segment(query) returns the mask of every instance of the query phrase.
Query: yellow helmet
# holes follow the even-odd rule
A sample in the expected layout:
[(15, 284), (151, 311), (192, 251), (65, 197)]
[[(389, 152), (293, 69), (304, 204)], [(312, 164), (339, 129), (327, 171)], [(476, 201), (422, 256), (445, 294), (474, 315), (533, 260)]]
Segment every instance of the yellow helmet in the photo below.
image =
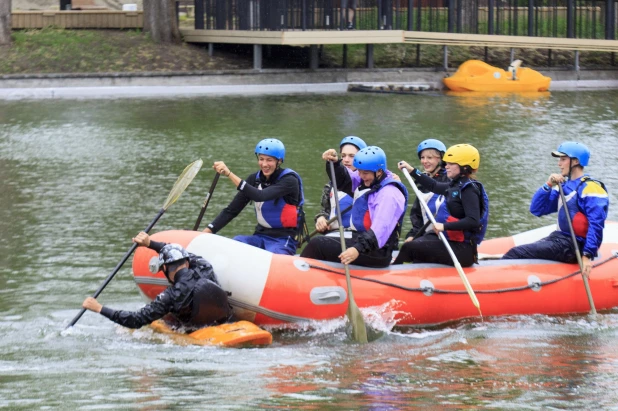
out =
[(443, 161), (450, 163), (454, 163), (459, 165), (460, 167), (467, 166), (474, 170), (479, 168), (480, 161), (480, 157), (479, 153), (477, 149), (471, 145), (467, 144), (458, 144), (448, 148), (443, 157)]

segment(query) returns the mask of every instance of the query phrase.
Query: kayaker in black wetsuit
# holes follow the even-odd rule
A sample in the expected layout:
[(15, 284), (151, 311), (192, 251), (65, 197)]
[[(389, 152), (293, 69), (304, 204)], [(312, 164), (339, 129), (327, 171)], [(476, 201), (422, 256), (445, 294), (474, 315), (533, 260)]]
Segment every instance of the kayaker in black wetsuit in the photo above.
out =
[(205, 260), (188, 252), (178, 244), (168, 244), (150, 240), (148, 234), (141, 232), (132, 240), (139, 245), (147, 247), (159, 252), (159, 258), (151, 264), (151, 272), (163, 271), (171, 285), (151, 302), (138, 311), (133, 312), (118, 310), (103, 306), (95, 298), (89, 297), (82, 303), (84, 308), (99, 313), (120, 325), (131, 328), (139, 328), (165, 316), (171, 314), (172, 319), (166, 316), (166, 320), (171, 320), (173, 326), (181, 327), (188, 332), (207, 326), (220, 324), (232, 321), (233, 313), (228, 301), (228, 295), (219, 285), (211, 265)]

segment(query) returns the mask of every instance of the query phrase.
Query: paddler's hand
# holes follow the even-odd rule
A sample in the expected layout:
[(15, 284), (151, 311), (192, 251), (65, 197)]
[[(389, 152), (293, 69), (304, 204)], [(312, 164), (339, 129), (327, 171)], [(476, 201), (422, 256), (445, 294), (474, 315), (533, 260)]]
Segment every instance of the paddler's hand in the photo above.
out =
[(410, 242), (414, 240), (414, 237), (411, 236), (411, 237), (406, 238), (404, 242), (405, 243), (406, 243)]
[(391, 176), (393, 180), (400, 182), (401, 182), (401, 178), (398, 176), (400, 175), (392, 174), (392, 176)]
[(444, 231), (444, 224), (440, 223), (436, 223), (433, 225), (434, 231), (437, 234)]
[(321, 233), (322, 233), (330, 229), (330, 224), (329, 226), (328, 222), (325, 217), (321, 216), (316, 220), (316, 224), (315, 226), (317, 231)]
[(401, 161), (398, 163), (398, 167), (400, 170), (407, 169), (408, 172), (411, 173), (414, 171), (414, 167), (410, 166), (406, 161)]
[(550, 175), (548, 179), (547, 184), (550, 187), (552, 187), (560, 183), (563, 183), (565, 180), (564, 176), (561, 176), (563, 175), (556, 173), (554, 173)]
[(335, 162), (338, 161), (338, 157), (337, 152), (335, 149), (329, 149), (322, 154), (322, 159), (326, 161), (331, 161)]
[(587, 256), (582, 256), (583, 273), (582, 274), (588, 279), (592, 269), (592, 260)]
[(212, 234), (212, 230), (210, 228), (206, 227), (203, 231), (202, 229), (202, 232)]
[(228, 176), (232, 173), (231, 172), (224, 162), (220, 161), (218, 161), (214, 163), (213, 168), (216, 172), (224, 176)]
[(102, 306), (95, 298), (91, 297), (87, 297), (84, 301), (82, 305), (82, 307), (89, 310), (94, 312), (99, 313), (101, 312)]
[(355, 248), (351, 247), (346, 250), (346, 251), (342, 253), (338, 256), (340, 259), (341, 263), (346, 264), (350, 264), (357, 259), (359, 255), (359, 251)]
[(144, 232), (141, 232), (137, 235), (131, 240), (139, 246), (149, 247), (150, 243), (150, 239), (148, 234)]

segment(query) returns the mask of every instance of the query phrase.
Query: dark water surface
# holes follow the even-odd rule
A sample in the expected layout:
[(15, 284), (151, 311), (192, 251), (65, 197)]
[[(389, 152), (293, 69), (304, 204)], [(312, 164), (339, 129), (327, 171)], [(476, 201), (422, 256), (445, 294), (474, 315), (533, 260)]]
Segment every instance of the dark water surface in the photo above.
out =
[[(591, 320), (585, 317), (522, 316), (459, 323), (437, 329), (407, 331), (394, 328), (387, 311), (378, 307), (370, 311), (373, 326), (387, 332), (380, 340), (361, 347), (348, 341), (343, 319), (274, 331), (274, 345), (263, 349), (227, 349), (204, 347), (180, 347), (147, 328), (132, 332), (88, 312), (72, 330), (63, 332), (84, 298), (98, 287), (130, 246), (130, 237), (144, 228), (160, 208), (180, 172), (190, 162), (201, 157), (207, 165), (223, 159), (237, 175), (244, 176), (257, 169), (253, 147), (263, 137), (280, 138), (287, 146), (286, 164), (304, 177), (309, 217), (318, 211), (321, 188), (326, 180), (320, 156), (325, 149), (335, 147), (343, 136), (353, 134), (385, 149), (392, 169), (401, 158), (416, 163), (416, 145), (425, 138), (439, 138), (448, 144), (473, 143), (481, 152), (480, 180), (485, 184), (492, 204), (488, 237), (508, 235), (554, 222), (552, 217), (537, 219), (527, 212), (531, 195), (558, 166), (549, 153), (566, 138), (584, 142), (593, 150), (589, 172), (605, 181), (611, 196), (610, 219), (617, 220), (618, 91), (598, 92), (555, 92), (550, 95), (461, 97), (362, 95), (128, 100), (0, 102), (0, 408), (13, 409), (277, 409), (404, 409), (412, 407), (514, 409), (618, 409), (618, 309)], [(214, 174), (206, 165), (177, 203), (171, 207), (154, 230), (192, 227)], [(143, 303), (127, 264), (102, 294), (100, 301), (115, 308), (138, 309)], [(209, 221), (234, 196), (235, 188), (223, 177), (215, 192), (204, 222)], [(256, 221), (249, 209), (220, 234), (228, 236), (251, 232)]]

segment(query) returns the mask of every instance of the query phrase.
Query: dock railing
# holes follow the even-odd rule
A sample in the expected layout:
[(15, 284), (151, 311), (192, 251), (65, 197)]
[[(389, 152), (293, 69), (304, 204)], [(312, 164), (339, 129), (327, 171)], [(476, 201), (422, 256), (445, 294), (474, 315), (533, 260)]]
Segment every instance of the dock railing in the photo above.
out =
[[(616, 39), (618, 23), (616, 0), (367, 0), (195, 0), (195, 29), (220, 30), (282, 31), (295, 30), (346, 30), (349, 22), (355, 30), (394, 30), (524, 36), (603, 39)], [(348, 17), (352, 15), (347, 6), (356, 3), (352, 21), (348, 22)]]

